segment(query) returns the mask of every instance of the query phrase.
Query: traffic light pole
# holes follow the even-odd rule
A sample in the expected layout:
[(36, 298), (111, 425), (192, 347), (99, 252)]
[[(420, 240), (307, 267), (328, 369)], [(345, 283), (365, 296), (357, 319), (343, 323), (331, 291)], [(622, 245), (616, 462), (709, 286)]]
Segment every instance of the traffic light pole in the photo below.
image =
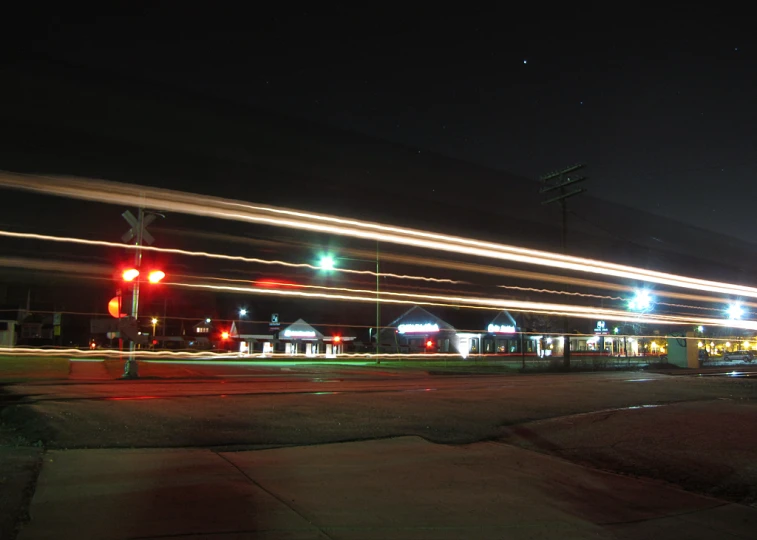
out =
[[(141, 248), (143, 240), (144, 220), (144, 209), (139, 207), (138, 218), (138, 222), (136, 234), (136, 244), (134, 265), (136, 269), (141, 271), (142, 252)], [(130, 379), (138, 378), (138, 369), (136, 357), (136, 344), (134, 340), (130, 341), (130, 352), (125, 364), (123, 378)], [(139, 298), (141, 275), (134, 280), (132, 302), (132, 318), (138, 322)]]

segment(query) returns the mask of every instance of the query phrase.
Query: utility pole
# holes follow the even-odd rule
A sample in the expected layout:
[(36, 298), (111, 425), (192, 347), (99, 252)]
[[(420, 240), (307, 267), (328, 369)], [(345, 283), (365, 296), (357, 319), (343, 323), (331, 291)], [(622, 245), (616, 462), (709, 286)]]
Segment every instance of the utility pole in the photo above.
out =
[[(543, 205), (559, 203), (561, 207), (562, 218), (561, 239), (563, 254), (567, 254), (567, 199), (585, 192), (586, 188), (580, 188), (569, 191), (565, 188), (586, 180), (586, 177), (575, 174), (579, 170), (585, 168), (584, 164), (579, 164), (555, 171), (541, 177), (543, 184), (538, 193), (542, 194), (557, 191), (558, 194), (542, 201)], [(564, 368), (570, 371), (571, 356), (569, 326), (569, 320), (566, 315), (563, 319), (563, 346)]]
[[(379, 243), (377, 239), (376, 244), (376, 354), (380, 354), (380, 311), (380, 272), (379, 259), (380, 261)], [(378, 363), (378, 356), (377, 361)]]

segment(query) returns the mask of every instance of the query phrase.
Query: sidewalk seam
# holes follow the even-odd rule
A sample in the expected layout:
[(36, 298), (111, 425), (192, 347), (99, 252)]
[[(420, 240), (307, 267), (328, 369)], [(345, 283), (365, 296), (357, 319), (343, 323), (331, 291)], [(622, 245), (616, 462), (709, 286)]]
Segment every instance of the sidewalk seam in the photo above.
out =
[(216, 455), (230, 465), (246, 478), (251, 483), (263, 491), (267, 494), (280, 502), (306, 521), (328, 539), (333, 540), (333, 537), (301, 512), (286, 500), (262, 485), (249, 475), (245, 471), (232, 461), (225, 456), (218, 452), (212, 451)]

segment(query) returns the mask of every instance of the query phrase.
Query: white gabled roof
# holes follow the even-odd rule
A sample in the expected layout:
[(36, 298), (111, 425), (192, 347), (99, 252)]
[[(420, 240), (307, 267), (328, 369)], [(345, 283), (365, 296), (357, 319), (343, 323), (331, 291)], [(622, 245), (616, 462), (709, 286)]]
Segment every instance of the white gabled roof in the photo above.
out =
[(299, 319), (289, 326), (281, 330), (278, 338), (282, 339), (321, 340), (324, 338), (324, 335), (303, 320), (303, 319)]
[(401, 325), (417, 325), (436, 324), (440, 330), (446, 330), (453, 331), (456, 329), (451, 325), (425, 309), (419, 306), (414, 306), (392, 322), (389, 326), (392, 327), (398, 327)]

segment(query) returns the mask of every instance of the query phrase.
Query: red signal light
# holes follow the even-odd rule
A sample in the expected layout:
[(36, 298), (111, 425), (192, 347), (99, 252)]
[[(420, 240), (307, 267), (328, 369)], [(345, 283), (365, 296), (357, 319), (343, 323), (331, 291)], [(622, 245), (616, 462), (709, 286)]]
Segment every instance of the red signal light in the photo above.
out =
[(432, 348), (434, 343), (433, 342), (432, 340), (428, 340), (426, 343), (426, 347), (428, 348)]
[(338, 343), (341, 342), (341, 337), (339, 336), (334, 336), (333, 339), (334, 343)]
[(230, 336), (229, 332), (223, 331), (225, 332), (222, 332), (221, 336), (223, 340), (228, 340)]
[(129, 282), (130, 282), (136, 279), (140, 274), (139, 270), (138, 270), (134, 268), (130, 268), (123, 271), (122, 276), (123, 280)]
[(152, 270), (148, 275), (148, 280), (149, 282), (154, 284), (159, 282), (166, 277), (164, 272), (160, 270)]

